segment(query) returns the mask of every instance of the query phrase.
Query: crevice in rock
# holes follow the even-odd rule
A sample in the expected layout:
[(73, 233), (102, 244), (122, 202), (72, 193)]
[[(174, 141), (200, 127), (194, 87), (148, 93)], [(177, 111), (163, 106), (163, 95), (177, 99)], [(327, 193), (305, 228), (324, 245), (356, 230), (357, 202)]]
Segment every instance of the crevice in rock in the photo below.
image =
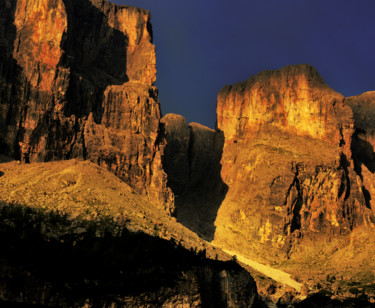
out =
[(344, 153), (341, 153), (340, 156), (340, 166), (343, 168), (345, 176), (346, 187), (344, 200), (346, 201), (350, 197), (351, 189), (351, 185), (349, 175), (348, 167), (350, 167), (350, 163)]
[(340, 136), (339, 147), (341, 147), (346, 144), (344, 139), (343, 130), (342, 124), (340, 124), (339, 127), (339, 132)]
[[(284, 206), (289, 206), (288, 210), (292, 216), (290, 224), (287, 228), (287, 233), (292, 234), (296, 230), (301, 230), (301, 213), (300, 213), (303, 203), (303, 199), (298, 176), (303, 165), (302, 163), (299, 163), (294, 166), (292, 166), (292, 170), (295, 169), (293, 182), (288, 189), (285, 197)], [(292, 191), (296, 191), (297, 195), (293, 201), (288, 205), (288, 199), (292, 196), (290, 196)]]
[(298, 195), (298, 196), (292, 208), (293, 216), (293, 218), (291, 224), (291, 233), (292, 233), (296, 230), (300, 230), (301, 228), (301, 216), (300, 211), (302, 207), (303, 201), (299, 183), (298, 175), (296, 173), (295, 181), (295, 185)]

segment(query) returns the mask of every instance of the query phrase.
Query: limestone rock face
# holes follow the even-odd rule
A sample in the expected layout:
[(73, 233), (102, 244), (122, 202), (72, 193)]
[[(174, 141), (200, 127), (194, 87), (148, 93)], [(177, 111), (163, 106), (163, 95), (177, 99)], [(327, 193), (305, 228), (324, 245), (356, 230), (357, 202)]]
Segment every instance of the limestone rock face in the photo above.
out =
[(366, 200), (373, 211), (375, 211), (375, 174), (374, 176), (375, 168), (375, 155), (374, 151), (375, 143), (375, 91), (363, 93), (362, 95), (345, 98), (345, 102), (352, 108), (354, 117), (356, 131), (353, 137), (352, 149), (353, 153), (353, 158), (355, 163), (355, 167), (358, 173), (362, 176), (363, 184), (363, 190), (366, 197)]
[(172, 114), (167, 114), (161, 119), (161, 123), (163, 136), (166, 142), (163, 159), (162, 158), (164, 169), (168, 176), (168, 185), (176, 195), (180, 195), (184, 191), (189, 180), (190, 174), (189, 149), (190, 141), (190, 130), (184, 117), (180, 115)]
[(160, 109), (156, 88), (152, 86), (156, 79), (156, 63), (149, 11), (127, 6), (116, 6), (104, 0), (30, 0), (6, 0), (0, 11), (0, 143), (2, 152), (16, 157), (25, 162), (42, 161), (79, 157), (104, 165), (142, 194), (146, 194), (170, 210), (174, 199), (165, 184), (166, 178), (161, 166), (161, 160), (157, 140), (160, 117)]
[(179, 115), (171, 114), (167, 114), (161, 119), (162, 126), (161, 131), (163, 140), (165, 140), (164, 154), (162, 160), (164, 169), (168, 176), (168, 185), (175, 195), (175, 206), (176, 210), (175, 214), (180, 222), (187, 226), (205, 239), (212, 240), (215, 229), (214, 226), (217, 210), (223, 200), (227, 187), (221, 180), (220, 171), (221, 167), (220, 163), (224, 141), (222, 133), (216, 131), (197, 123), (191, 123), (187, 125), (185, 118)]
[(219, 244), (255, 257), (257, 252), (264, 257), (265, 252), (275, 260), (281, 259), (290, 254), (303, 238), (311, 236), (329, 237), (333, 234), (346, 234), (356, 226), (364, 224), (372, 225), (372, 218), (361, 177), (354, 168), (351, 149), (354, 124), (351, 108), (347, 106), (342, 95), (329, 88), (313, 67), (306, 65), (286, 66), (279, 70), (262, 72), (246, 81), (232, 86), (226, 86), (218, 93), (217, 110), (217, 129), (223, 132), (225, 140), (221, 162), (222, 167), (221, 174), (223, 182), (230, 187), (217, 214), (215, 240)]
[(342, 103), (343, 96), (328, 87), (315, 69), (308, 65), (296, 65), (294, 66), (287, 66), (279, 70), (262, 72), (246, 81), (238, 83), (232, 86), (225, 86), (219, 93), (217, 103), (217, 127), (226, 132), (226, 143), (231, 143), (237, 140), (241, 142), (251, 138), (265, 126), (272, 126), (289, 133), (300, 135), (310, 136), (314, 138), (326, 140), (335, 146), (353, 129), (352, 117), (350, 108)]

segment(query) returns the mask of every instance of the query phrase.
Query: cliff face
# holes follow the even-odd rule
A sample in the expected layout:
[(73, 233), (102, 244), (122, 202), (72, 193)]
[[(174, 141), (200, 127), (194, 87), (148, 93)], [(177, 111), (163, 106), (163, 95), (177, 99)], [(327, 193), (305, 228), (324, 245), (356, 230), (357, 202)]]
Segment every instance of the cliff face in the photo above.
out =
[(286, 66), (279, 70), (262, 72), (246, 81), (232, 86), (226, 86), (218, 93), (217, 108), (217, 127), (215, 131), (195, 123), (188, 124), (182, 116), (168, 114), (162, 120), (162, 137), (166, 144), (162, 159), (163, 167), (168, 175), (168, 185), (176, 195), (176, 215), (178, 220), (203, 237), (227, 248), (257, 258), (276, 260), (284, 259), (298, 250), (299, 244), (305, 238), (327, 238), (350, 233), (356, 226), (373, 226), (373, 171), (366, 172), (373, 164), (372, 126), (367, 123), (372, 121), (373, 94), (347, 99), (327, 86), (316, 70), (308, 65)]
[(168, 185), (175, 195), (175, 214), (179, 222), (187, 226), (206, 240), (212, 240), (215, 230), (214, 223), (217, 211), (227, 191), (227, 187), (221, 179), (220, 172), (221, 167), (220, 163), (224, 141), (223, 134), (197, 123), (190, 123), (188, 126), (184, 117), (173, 114), (166, 114), (161, 121), (161, 138), (166, 141), (162, 161), (163, 167), (168, 176)]
[(374, 212), (375, 208), (375, 178), (374, 174), (375, 170), (375, 155), (374, 151), (375, 143), (375, 91), (363, 93), (362, 95), (345, 98), (345, 102), (352, 108), (354, 117), (355, 127), (356, 128), (352, 144), (353, 158), (355, 167), (363, 182), (365, 195), (369, 205)]
[(0, 142), (3, 153), (14, 156), (25, 162), (44, 161), (77, 157), (87, 159), (106, 167), (124, 180), (139, 192), (148, 195), (170, 211), (174, 199), (165, 185), (165, 175), (161, 168), (160, 152), (156, 141), (160, 118), (160, 108), (157, 96), (157, 90), (153, 85), (156, 78), (155, 54), (149, 11), (127, 6), (116, 6), (104, 0), (44, 0), (6, 0), (0, 11)]
[(332, 145), (350, 145), (350, 138), (353, 128), (352, 114), (350, 108), (343, 104), (343, 96), (329, 88), (316, 70), (308, 65), (286, 66), (280, 70), (270, 71), (264, 71), (244, 82), (222, 88), (218, 95), (217, 106), (217, 128), (225, 132), (226, 144), (238, 142), (245, 142), (261, 132), (265, 127), (270, 126), (292, 135), (309, 136), (327, 141)]
[(223, 132), (225, 140), (221, 162), (222, 166), (221, 175), (229, 189), (217, 215), (216, 224), (215, 242), (255, 257), (258, 252), (263, 257), (277, 260), (286, 256), (295, 250), (302, 238), (312, 236), (329, 237), (333, 234), (346, 234), (355, 227), (361, 225), (372, 225), (372, 216), (365, 187), (352, 159), (352, 136), (354, 132), (353, 114), (350, 107), (345, 104), (343, 96), (335, 92), (326, 85), (315, 69), (307, 65), (285, 67), (279, 70), (262, 72), (246, 81), (232, 86), (226, 86), (219, 92), (217, 106), (217, 129)]

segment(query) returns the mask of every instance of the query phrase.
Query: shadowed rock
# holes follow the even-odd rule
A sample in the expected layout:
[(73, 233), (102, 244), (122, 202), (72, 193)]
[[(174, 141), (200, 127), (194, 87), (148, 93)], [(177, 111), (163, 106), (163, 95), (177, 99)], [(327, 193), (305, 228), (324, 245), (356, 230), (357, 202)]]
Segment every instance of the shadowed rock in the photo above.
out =
[(362, 189), (366, 199), (367, 204), (375, 213), (375, 174), (374, 176), (375, 168), (375, 154), (374, 150), (375, 144), (375, 91), (367, 92), (357, 96), (345, 98), (345, 102), (352, 108), (356, 130), (353, 136), (352, 148), (354, 164), (357, 172), (360, 176), (363, 183)]
[(220, 174), (221, 167), (220, 162), (224, 141), (222, 133), (216, 131), (197, 123), (186, 124), (186, 120), (181, 116), (172, 114), (168, 114), (161, 119), (162, 127), (162, 135), (166, 142), (163, 159), (163, 167), (167, 174), (168, 178), (168, 185), (175, 194), (175, 215), (180, 222), (207, 240), (212, 240), (215, 230), (214, 222), (216, 218), (218, 208), (225, 196), (227, 189), (226, 185), (222, 182)]
[(1, 294), (0, 305), (8, 307), (18, 304), (31, 305), (55, 307), (81, 307), (87, 305), (98, 307), (114, 306), (119, 307), (169, 306), (208, 307), (258, 307), (256, 285), (249, 273), (233, 261), (226, 262), (207, 259), (204, 251), (188, 250), (173, 241), (168, 241), (139, 232), (130, 232), (124, 224), (115, 224), (107, 220), (88, 221), (68, 218), (55, 212), (44, 212), (22, 206), (1, 204), (0, 209), (0, 242), (3, 252), (0, 256), (1, 268)]
[(6, 0), (0, 11), (0, 138), (1, 152), (26, 162), (79, 158), (88, 159), (111, 170), (140, 193), (147, 195), (170, 211), (173, 206), (172, 197), (165, 184), (165, 175), (161, 168), (159, 148), (156, 144), (160, 118), (160, 110), (156, 88), (152, 86), (156, 79), (155, 47), (152, 43), (152, 34), (149, 11), (127, 6), (116, 6), (104, 0), (78, 0), (16, 1)]

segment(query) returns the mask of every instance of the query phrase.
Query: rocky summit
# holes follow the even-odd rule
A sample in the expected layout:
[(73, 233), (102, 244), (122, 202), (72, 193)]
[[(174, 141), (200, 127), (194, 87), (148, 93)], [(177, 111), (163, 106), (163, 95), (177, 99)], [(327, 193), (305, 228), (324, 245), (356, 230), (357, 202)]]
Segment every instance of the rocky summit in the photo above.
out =
[[(166, 141), (164, 169), (168, 175), (168, 184), (176, 195), (176, 218), (204, 238), (232, 253), (268, 264), (272, 264), (291, 273), (311, 289), (319, 290), (325, 285), (326, 292), (331, 292), (332, 282), (326, 280), (327, 275), (346, 277), (335, 286), (337, 294), (346, 297), (350, 288), (349, 281), (357, 281), (358, 285), (366, 285), (375, 278), (372, 272), (368, 272), (369, 264), (373, 264), (371, 243), (366, 244), (364, 238), (372, 238), (374, 230), (374, 183), (374, 150), (373, 129), (375, 117), (375, 97), (373, 92), (368, 92), (356, 97), (347, 98), (331, 89), (313, 67), (304, 64), (287, 66), (278, 70), (260, 72), (246, 81), (223, 87), (217, 96), (217, 126), (215, 130), (201, 127), (207, 137), (203, 141), (204, 147), (193, 147), (191, 142), (195, 140), (194, 122), (188, 126), (181, 116), (167, 115), (162, 119)], [(198, 173), (189, 173), (194, 166), (191, 162), (192, 157), (199, 157), (202, 162)], [(268, 296), (271, 288), (263, 283), (263, 294)], [(258, 287), (262, 291), (262, 281), (258, 279)], [(197, 180), (204, 184), (193, 186)], [(375, 294), (371, 288), (368, 294)]]
[(354, 228), (361, 225), (373, 226), (373, 218), (366, 187), (362, 180), (363, 176), (355, 166), (354, 149), (355, 142), (353, 138), (356, 130), (352, 109), (346, 103), (343, 96), (328, 87), (315, 69), (309, 65), (286, 66), (279, 70), (263, 72), (242, 83), (224, 87), (218, 94), (217, 111), (217, 129), (223, 132), (225, 140), (223, 151), (221, 176), (229, 188), (224, 201), (220, 207), (216, 221), (215, 241), (231, 246), (241, 251), (253, 252), (258, 250), (264, 257), (264, 248), (272, 252), (268, 257), (279, 258), (287, 257), (304, 237), (314, 236), (329, 237), (350, 232)]
[(156, 57), (149, 11), (133, 7), (115, 5), (104, 0), (3, 0), (0, 9), (0, 245), (0, 304), (16, 304), (74, 307), (114, 306), (118, 307), (153, 306), (170, 307), (262, 307), (258, 294), (282, 308), (292, 304), (302, 308), (315, 304), (361, 307), (375, 303), (375, 216), (375, 91), (347, 98), (331, 89), (315, 69), (307, 64), (286, 66), (277, 70), (263, 71), (245, 81), (223, 87), (217, 95), (217, 123), (214, 130), (195, 122), (188, 124), (183, 116), (174, 114), (162, 115), (156, 86)]

